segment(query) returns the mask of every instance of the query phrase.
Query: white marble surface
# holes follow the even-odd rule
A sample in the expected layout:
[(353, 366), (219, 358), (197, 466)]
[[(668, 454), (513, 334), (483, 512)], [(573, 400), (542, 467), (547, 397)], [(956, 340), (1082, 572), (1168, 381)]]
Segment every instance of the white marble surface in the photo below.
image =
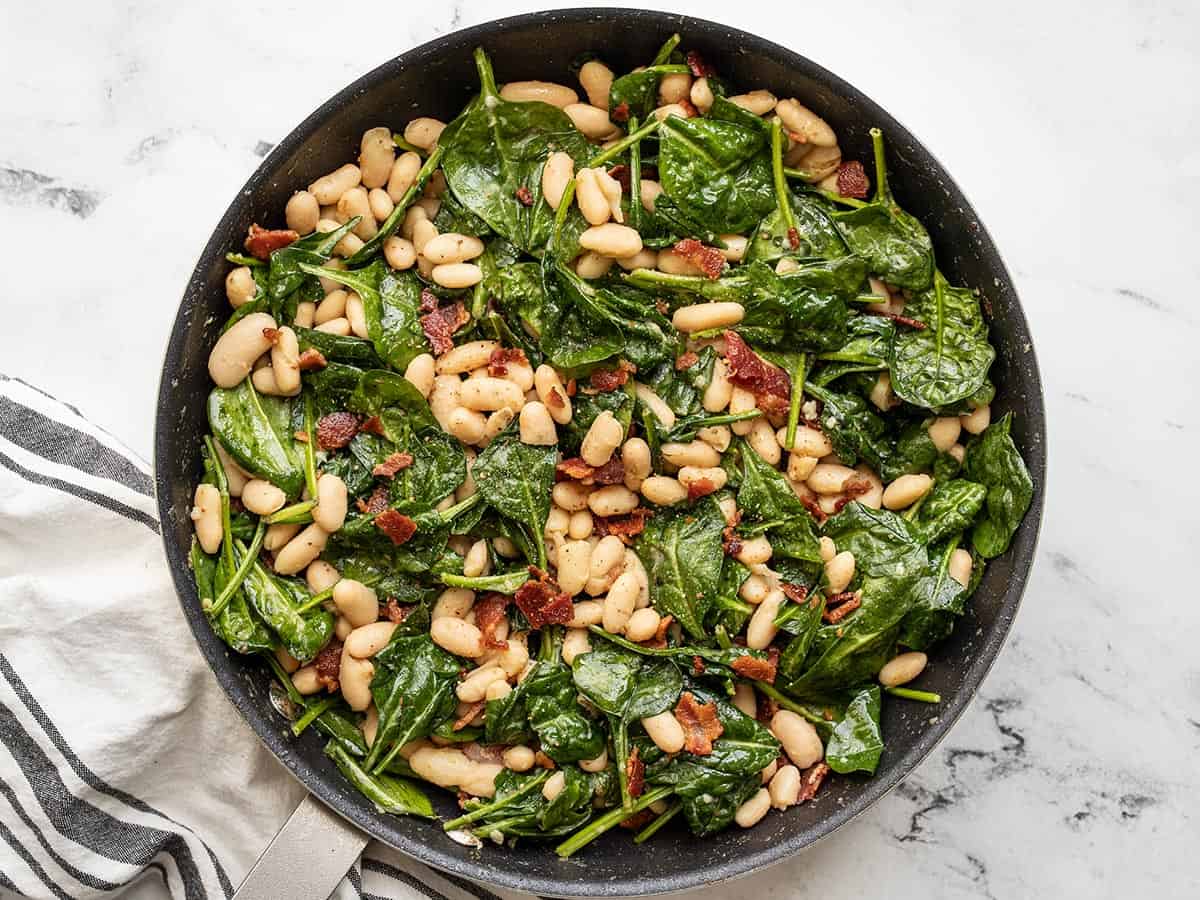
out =
[[(1034, 332), (1046, 387), (1052, 462), (1040, 554), (1014, 634), (974, 705), (943, 745), (905, 783), (865, 816), (797, 859), (706, 895), (860, 897), (1197, 896), (1200, 884), (1195, 848), (1200, 790), (1200, 612), (1192, 569), (1200, 538), (1200, 487), (1187, 470), (1200, 452), (1195, 386), (1199, 380), (1196, 240), (1200, 235), (1200, 121), (1192, 89), (1200, 80), (1200, 7), (1188, 3), (1016, 0), (1003, 4), (866, 0), (850, 4), (729, 4), (692, 0), (687, 11), (761, 33), (813, 57), (878, 99), (931, 147), (969, 193), (1011, 266)], [(150, 454), (153, 401), (162, 349), (185, 280), (213, 224), (268, 147), (336, 89), (392, 55), (448, 30), (531, 8), (516, 2), (356, 3), (336, 27), (327, 2), (100, 3), (65, 0), (49, 18), (46, 4), (8, 4), (0, 42), (0, 243), (8, 260), (0, 277), (0, 367), (66, 398), (144, 455)], [(246, 90), (260, 72), (286, 83), (283, 91)]]

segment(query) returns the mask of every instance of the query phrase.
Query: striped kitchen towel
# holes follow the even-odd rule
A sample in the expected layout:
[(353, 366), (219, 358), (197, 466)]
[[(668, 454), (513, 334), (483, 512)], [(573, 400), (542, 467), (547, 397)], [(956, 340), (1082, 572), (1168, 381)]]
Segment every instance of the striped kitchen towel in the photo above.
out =
[[(165, 898), (211, 900), (228, 897), (302, 798), (305, 791), (264, 748), (225, 697), (196, 647), (178, 606), (161, 547), (149, 465), (74, 409), (18, 379), (0, 374), (0, 898)], [(332, 896), (339, 898), (429, 898), (433, 900), (494, 900), (519, 896), (448, 878), (373, 842)]]

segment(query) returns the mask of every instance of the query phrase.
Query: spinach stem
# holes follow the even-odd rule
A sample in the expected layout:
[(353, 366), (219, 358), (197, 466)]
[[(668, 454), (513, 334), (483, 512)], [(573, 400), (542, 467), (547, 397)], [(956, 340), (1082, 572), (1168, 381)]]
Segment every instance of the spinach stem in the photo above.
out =
[(270, 525), (281, 523), (294, 524), (300, 524), (311, 521), (310, 511), (317, 505), (316, 500), (306, 500), (284, 507), (276, 512), (265, 517), (265, 521)]
[(795, 222), (791, 201), (790, 192), (786, 181), (783, 162), (783, 135), (782, 126), (778, 118), (774, 118), (770, 124), (772, 166), (775, 189), (778, 207), (786, 232), (789, 249), (795, 249), (791, 243), (793, 237), (796, 233)]
[(455, 830), (486, 816), (490, 813), (509, 805), (514, 801), (520, 799), (542, 785), (552, 774), (550, 770), (544, 770), (523, 785), (516, 791), (490, 803), (479, 807), (464, 815), (445, 823), (443, 827), (445, 831)]
[[(647, 136), (658, 128), (660, 123), (657, 119), (651, 117), (651, 120), (635, 130), (631, 130), (626, 136), (609, 148), (590, 159), (586, 167), (593, 168), (606, 164), (621, 155), (627, 149)], [(573, 195), (573, 182), (567, 188)], [(567, 197), (565, 193), (563, 203), (566, 202)]]
[(307, 439), (304, 443), (305, 471), (306, 485), (314, 506), (318, 495), (316, 465), (315, 404), (313, 393), (307, 392), (304, 399), (304, 429)]
[(294, 705), (304, 707), (305, 700), (294, 685), (289, 674), (283, 668), (273, 653), (265, 652), (261, 654), (267, 661), (277, 680), (288, 695), (289, 699)]
[(314, 595), (295, 610), (298, 614), (302, 615), (314, 608), (333, 596), (333, 586)]
[(474, 59), (480, 82), (481, 94), (487, 97), (497, 97), (499, 93), (495, 80), (494, 71), (486, 53), (481, 46), (477, 46), (474, 51)]
[(717, 624), (714, 630), (714, 636), (719, 646), (723, 649), (729, 649), (732, 645), (732, 641), (729, 636), (725, 627), (723, 624)]
[(292, 724), (293, 735), (298, 737), (321, 715), (337, 702), (335, 698), (328, 697), (306, 707), (304, 714)]
[(663, 827), (676, 815), (682, 810), (682, 802), (676, 802), (656, 818), (638, 833), (633, 839), (635, 844), (639, 844), (649, 839)]
[(502, 836), (505, 828), (525, 822), (528, 818), (528, 814), (522, 814), (502, 819), (493, 823), (487, 823), (470, 831), (475, 836), (481, 838), (489, 838), (493, 834), (500, 833)]
[(457, 504), (443, 511), (439, 514), (443, 522), (450, 522), (460, 514), (469, 510), (478, 504), (482, 499), (482, 494), (476, 493)]
[(785, 439), (787, 447), (792, 447), (795, 440), (803, 394), (807, 364), (807, 355), (800, 352), (792, 377), (792, 387), (789, 411), (787, 422)]
[(883, 135), (881, 129), (874, 127), (869, 132), (872, 139), (876, 174), (875, 202), (877, 203), (883, 200), (889, 200), (891, 196), (885, 156)]
[[(673, 33), (664, 43), (660, 48), (653, 60), (650, 68), (654, 68), (667, 62), (675, 49), (681, 41), (681, 37), (679, 33)], [(681, 71), (689, 71), (688, 67), (684, 66)]]
[(815, 724), (829, 725), (828, 721), (823, 717), (804, 705), (788, 697), (772, 685), (765, 682), (755, 680), (755, 685), (758, 690), (775, 700), (780, 706), (802, 716)]
[[(641, 163), (640, 141), (630, 146), (630, 172), (629, 221), (630, 227), (640, 232), (643, 209), (640, 199)], [(631, 116), (629, 122), (629, 129), (635, 133), (638, 129), (638, 120), (637, 116)]]
[(395, 145), (406, 152), (413, 152), (423, 157), (427, 151), (423, 150), (407, 141), (401, 134), (394, 134), (392, 138)]
[(555, 848), (556, 854), (564, 858), (568, 857), (633, 814), (670, 795), (673, 790), (673, 786), (664, 786), (642, 795), (631, 808), (618, 807), (593, 821), (576, 832)]
[(257, 559), (265, 536), (267, 526), (265, 520), (260, 517), (251, 544), (231, 578), (214, 601), (211, 607), (207, 612), (212, 617), (219, 616), (234, 594), (240, 587), (251, 567)]
[(252, 268), (269, 266), (268, 262), (253, 257), (238, 253), (231, 252), (226, 254), (226, 260), (237, 265), (243, 265)]
[(885, 687), (884, 691), (889, 694), (895, 696), (916, 701), (934, 704), (940, 703), (941, 699), (940, 695), (936, 693), (901, 687)]

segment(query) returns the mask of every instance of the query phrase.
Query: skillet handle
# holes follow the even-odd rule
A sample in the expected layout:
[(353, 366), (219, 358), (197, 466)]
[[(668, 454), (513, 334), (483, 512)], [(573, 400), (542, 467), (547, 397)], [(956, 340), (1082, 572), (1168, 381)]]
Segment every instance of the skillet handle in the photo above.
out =
[(277, 900), (281, 897), (321, 900), (330, 896), (370, 840), (367, 835), (334, 813), (311, 795), (307, 794), (252, 867), (234, 894), (233, 900)]

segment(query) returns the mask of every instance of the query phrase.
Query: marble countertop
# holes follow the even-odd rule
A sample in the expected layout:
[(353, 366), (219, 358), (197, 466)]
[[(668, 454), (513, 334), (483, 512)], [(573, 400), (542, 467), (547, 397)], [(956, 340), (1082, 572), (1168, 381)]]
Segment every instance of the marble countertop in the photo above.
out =
[[(1200, 378), (1200, 314), (1189, 289), (1200, 270), (1194, 245), (1200, 229), (1200, 115), (1185, 86), (1200, 83), (1200, 7), (1182, 2), (1013, 2), (1005, 4), (863, 0), (853, 5), (724, 4), (693, 0), (687, 11), (772, 37), (846, 77), (908, 124), (965, 187), (1012, 269), (1034, 334), (1045, 383), (1051, 466), (1039, 558), (1013, 635), (975, 702), (946, 740), (904, 784), (850, 826), (786, 864), (706, 895), (854, 897), (1197, 896), (1200, 870), (1194, 861), (1200, 779), (1200, 606), (1183, 563), (1200, 545), (1200, 483), (1182, 472), (1200, 453), (1200, 419), (1192, 394)], [(0, 237), (9, 261), (2, 274), (2, 368), (62, 396), (148, 458), (158, 364), (185, 280), (221, 211), (273, 144), (335, 90), (392, 55), (449, 30), (531, 8), (505, 0), (409, 5), (360, 2), (337, 29), (329, 3), (295, 0), (283, 5), (217, 0), (204, 4), (96, 3), (66, 0), (49, 29), (40, 4), (12, 6), (0, 44)], [(288, 87), (268, 93), (246, 89), (261, 72)]]

